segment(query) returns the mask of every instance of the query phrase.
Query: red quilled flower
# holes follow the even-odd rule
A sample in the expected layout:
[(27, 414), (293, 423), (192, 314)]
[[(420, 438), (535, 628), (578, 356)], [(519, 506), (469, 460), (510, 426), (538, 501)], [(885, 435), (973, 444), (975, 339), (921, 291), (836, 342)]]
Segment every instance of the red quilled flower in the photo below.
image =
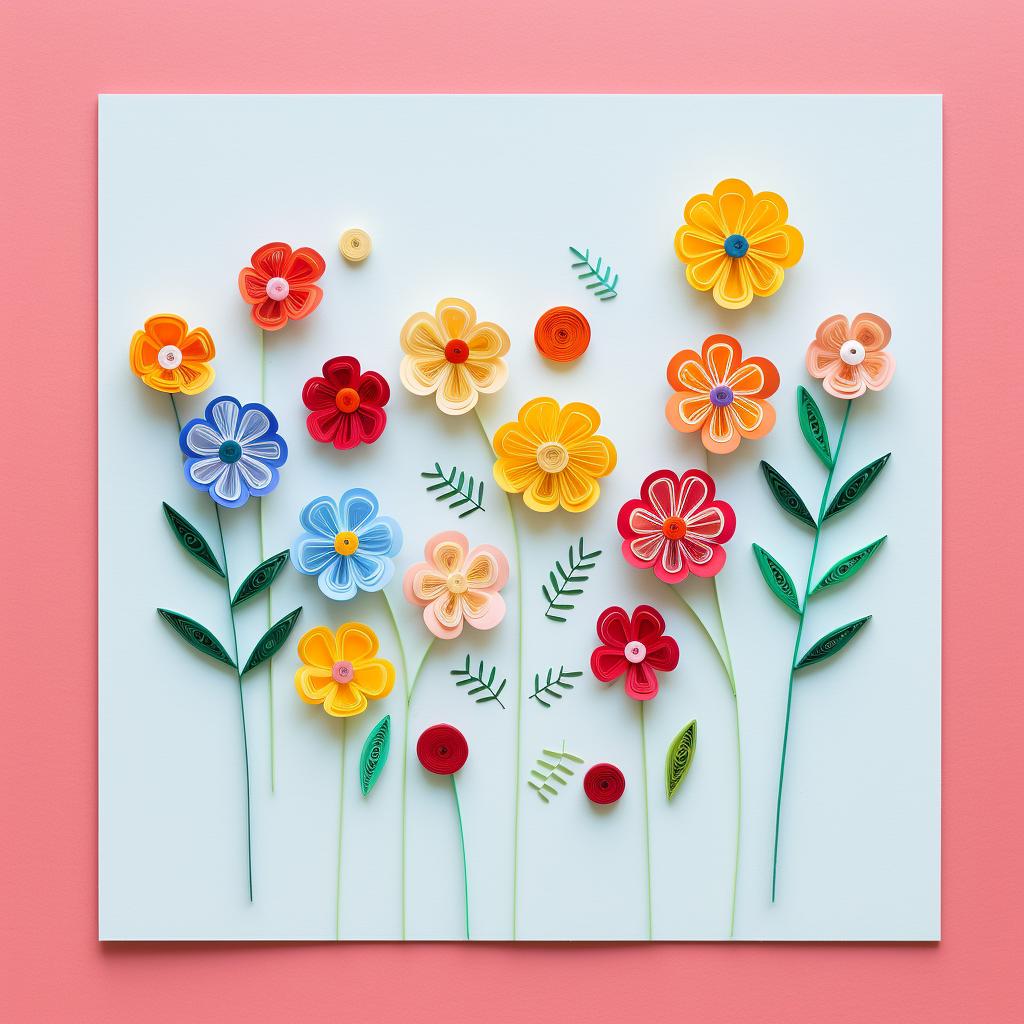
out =
[(670, 584), (680, 582), (691, 573), (701, 577), (713, 577), (725, 566), (726, 554), (723, 545), (733, 536), (736, 524), (735, 512), (728, 503), (715, 499), (715, 483), (708, 473), (697, 469), (689, 470), (680, 476), (667, 469), (651, 473), (642, 484), (639, 499), (631, 499), (621, 507), (618, 517), (618, 531), (623, 538), (622, 553), (627, 562), (637, 568), (652, 568), (659, 579)]
[(274, 242), (262, 246), (253, 253), (250, 265), (239, 273), (238, 286), (243, 299), (250, 304), (252, 320), (264, 330), (278, 330), (290, 320), (302, 319), (314, 311), (322, 300), (323, 290), (315, 284), (327, 269), (323, 256), (307, 246), (294, 250), (286, 243)]
[(360, 362), (353, 356), (337, 356), (323, 364), (323, 376), (310, 378), (303, 387), (302, 398), (305, 405), (311, 411), (307, 419), (307, 427), (312, 439), (322, 443), (331, 443), (339, 450), (352, 449), (362, 443), (370, 444), (378, 439), (385, 429), (387, 419), (384, 407), (390, 399), (390, 388), (384, 377), (375, 371), (361, 371)]
[(585, 775), (583, 785), (585, 794), (591, 802), (601, 805), (611, 804), (619, 800), (625, 791), (625, 779), (621, 770), (615, 765), (608, 763), (599, 763), (591, 767)]
[(665, 635), (665, 620), (656, 609), (647, 605), (639, 605), (630, 616), (621, 606), (608, 607), (599, 617), (596, 628), (601, 645), (592, 652), (591, 668), (594, 675), (603, 682), (611, 682), (625, 674), (625, 692), (635, 700), (651, 700), (658, 692), (658, 671), (672, 671), (677, 666), (679, 658), (678, 643), (671, 637)]
[(443, 775), (452, 775), (461, 769), (468, 759), (468, 744), (463, 734), (454, 726), (442, 723), (427, 728), (421, 735), (417, 743), (417, 756), (424, 768), (434, 774)]

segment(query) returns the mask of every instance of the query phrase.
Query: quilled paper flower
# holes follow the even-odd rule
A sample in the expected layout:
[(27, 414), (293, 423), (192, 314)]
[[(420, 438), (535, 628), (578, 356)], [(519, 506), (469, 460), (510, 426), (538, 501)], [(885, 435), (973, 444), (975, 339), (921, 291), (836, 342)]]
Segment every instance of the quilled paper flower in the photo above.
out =
[(625, 790), (625, 778), (621, 770), (615, 765), (608, 763), (600, 763), (592, 766), (587, 772), (583, 781), (584, 792), (590, 801), (599, 805), (606, 805), (618, 802)]
[(372, 492), (363, 488), (354, 488), (347, 491), (336, 501), (327, 496), (315, 498), (302, 509), (299, 520), (305, 532), (291, 546), (291, 559), (296, 568), (305, 575), (317, 575), (320, 592), (332, 600), (344, 601), (355, 597), (359, 591), (375, 592), (384, 588), (393, 577), (395, 557), (401, 549), (403, 537), (398, 523), (392, 518), (379, 515), (379, 501)]
[(303, 404), (311, 411), (307, 419), (307, 427), (312, 439), (322, 443), (330, 443), (340, 450), (352, 449), (362, 443), (370, 444), (379, 438), (385, 429), (387, 418), (384, 409), (390, 398), (390, 388), (384, 377), (375, 371), (361, 371), (360, 362), (353, 356), (337, 356), (323, 364), (323, 376), (310, 378), (305, 384), (302, 394)]
[(506, 556), (496, 548), (484, 544), (470, 551), (467, 538), (461, 533), (450, 531), (436, 534), (425, 545), (425, 561), (411, 566), (405, 574), (403, 588), (407, 600), (423, 607), (423, 620), (429, 631), (442, 640), (460, 636), (465, 623), (482, 631), (499, 625), (505, 614), (506, 607), (500, 591), (508, 581), (509, 565)]
[(806, 365), (811, 376), (822, 380), (824, 389), (830, 394), (841, 399), (852, 399), (862, 396), (868, 390), (881, 391), (891, 382), (895, 367), (895, 359), (885, 350), (891, 338), (891, 327), (885, 320), (875, 314), (861, 313), (856, 316), (851, 324), (845, 316), (838, 315), (827, 318), (819, 327), (806, 353)]
[(726, 560), (724, 545), (733, 535), (736, 524), (735, 513), (729, 504), (715, 498), (715, 484), (710, 475), (699, 469), (688, 470), (680, 476), (665, 468), (650, 474), (642, 484), (639, 499), (630, 499), (620, 509), (617, 526), (623, 539), (622, 554), (627, 562), (637, 568), (651, 568), (659, 579), (670, 584), (680, 582), (691, 573), (700, 577), (715, 576), (723, 567)]
[(497, 483), (505, 492), (523, 494), (524, 503), (534, 511), (549, 512), (560, 506), (570, 512), (582, 512), (593, 506), (600, 496), (599, 478), (609, 475), (616, 465), (616, 450), (610, 439), (595, 434), (600, 425), (600, 415), (592, 406), (582, 403), (569, 403), (562, 409), (554, 398), (540, 397), (528, 402), (520, 409), (517, 420), (504, 424), (495, 435), (493, 445), (498, 458), (493, 471)]
[(146, 320), (143, 329), (135, 332), (131, 340), (129, 357), (131, 369), (147, 386), (162, 393), (193, 395), (201, 393), (213, 383), (215, 372), (210, 362), (215, 356), (214, 342), (208, 331), (201, 327), (190, 329), (184, 319), (174, 314), (158, 314)]
[(407, 320), (401, 331), (401, 346), (404, 353), (400, 368), (400, 380), (411, 393), (422, 396), (433, 394), (438, 408), (448, 415), (461, 415), (476, 407), (479, 395), (497, 392), (507, 381), (508, 367), (504, 357), (511, 347), (507, 333), (497, 324), (477, 321), (474, 306), (459, 298), (446, 298), (439, 301), (434, 315), (424, 312), (416, 313)]
[(677, 430), (684, 433), (700, 431), (703, 445), (710, 452), (725, 454), (736, 450), (742, 438), (753, 439), (765, 436), (775, 424), (775, 410), (767, 400), (779, 387), (779, 374), (773, 363), (762, 357), (750, 357), (744, 360), (740, 343), (729, 335), (713, 335), (704, 341), (701, 353), (688, 349), (676, 353), (669, 362), (667, 370), (668, 381), (674, 392), (666, 406), (667, 421)]
[(581, 357), (588, 347), (591, 339), (591, 328), (585, 316), (575, 308), (563, 306), (550, 309), (539, 318), (535, 327), (534, 339), (537, 349), (545, 358), (559, 362), (569, 362)]
[(301, 699), (309, 705), (321, 704), (328, 715), (345, 718), (360, 714), (367, 708), (369, 700), (379, 700), (389, 695), (395, 683), (395, 667), (389, 660), (378, 657), (379, 641), (373, 630), (363, 623), (349, 622), (340, 626), (335, 633), (325, 626), (317, 626), (305, 633), (298, 642), (298, 654), (302, 665), (295, 674), (296, 689)]
[(464, 766), (468, 758), (468, 744), (463, 734), (452, 725), (441, 723), (428, 728), (422, 733), (417, 742), (417, 756), (424, 768), (431, 773), (439, 775), (452, 775)]
[(620, 606), (609, 607), (599, 616), (596, 629), (601, 645), (592, 652), (591, 667), (593, 674), (602, 682), (611, 682), (624, 675), (626, 694), (636, 700), (645, 701), (655, 698), (659, 688), (657, 671), (673, 671), (678, 664), (679, 652), (677, 643), (672, 637), (665, 635), (665, 620), (656, 609), (648, 605), (640, 605), (630, 615)]
[(274, 242), (262, 246), (253, 253), (250, 266), (242, 269), (238, 278), (238, 286), (243, 299), (250, 304), (252, 320), (263, 329), (271, 331), (280, 329), (290, 320), (302, 320), (315, 310), (322, 300), (323, 290), (314, 283), (321, 278), (327, 267), (322, 256), (311, 248), (302, 247), (293, 251), (286, 243)]
[(686, 203), (683, 224), (675, 235), (675, 249), (678, 257), (686, 266), (686, 280), (699, 291), (712, 290), (715, 301), (725, 308), (743, 308), (756, 297), (771, 296), (783, 284), (784, 270), (795, 265), (803, 254), (803, 238), (798, 230), (787, 223), (788, 206), (781, 196), (771, 192), (753, 193), (749, 185), (739, 179), (728, 179), (718, 183), (711, 194), (697, 194)]
[(203, 417), (190, 420), (181, 430), (179, 444), (185, 456), (184, 471), (187, 481), (197, 489), (207, 491), (215, 502), (226, 507), (241, 507), (251, 496), (260, 497), (273, 491), (279, 480), (279, 468), (287, 459), (287, 446), (278, 432), (278, 420), (267, 407), (259, 403), (241, 404), (235, 397), (226, 396), (210, 401)]

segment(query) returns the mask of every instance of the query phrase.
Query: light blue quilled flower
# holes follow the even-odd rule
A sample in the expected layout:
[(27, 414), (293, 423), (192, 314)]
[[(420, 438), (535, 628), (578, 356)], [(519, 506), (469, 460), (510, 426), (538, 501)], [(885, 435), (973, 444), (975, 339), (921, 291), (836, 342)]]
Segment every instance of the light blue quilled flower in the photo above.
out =
[(402, 533), (398, 523), (389, 517), (379, 515), (379, 501), (373, 493), (363, 488), (355, 488), (347, 491), (336, 501), (326, 496), (316, 498), (304, 507), (299, 517), (304, 532), (291, 547), (291, 562), (301, 573), (317, 576), (319, 589), (329, 598), (341, 601), (352, 599), (359, 591), (375, 592), (383, 589), (394, 575), (394, 558), (402, 547)]
[(243, 405), (232, 396), (216, 398), (208, 404), (204, 417), (191, 420), (181, 430), (179, 442), (185, 457), (184, 470), (187, 481), (194, 487), (208, 492), (214, 501), (225, 507), (241, 507), (252, 496), (262, 496), (274, 490), (279, 480), (278, 468), (287, 460), (287, 446), (278, 432), (278, 421), (268, 408), (258, 403)]

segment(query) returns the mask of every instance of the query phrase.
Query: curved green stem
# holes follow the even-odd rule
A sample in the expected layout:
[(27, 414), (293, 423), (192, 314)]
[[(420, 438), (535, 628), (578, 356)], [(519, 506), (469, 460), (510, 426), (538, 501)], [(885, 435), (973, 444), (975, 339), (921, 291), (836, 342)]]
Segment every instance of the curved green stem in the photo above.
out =
[(454, 772), (450, 777), (454, 796), (458, 822), (460, 842), (462, 854), (462, 860), (464, 884), (465, 932), (466, 940), (470, 939), (469, 896), (468, 881), (468, 869), (463, 824), (455, 777)]
[(780, 760), (773, 852), (771, 899), (774, 904), (776, 898), (777, 876), (783, 785), (790, 727), (794, 679), (803, 631), (815, 564), (824, 517), (835, 471), (839, 458), (853, 402), (848, 400), (835, 450), (831, 462), (816, 521), (815, 532), (803, 597), (800, 607), (798, 627), (795, 639), (789, 676), (783, 741)]
[(345, 786), (346, 730), (345, 720), (341, 720), (341, 728), (339, 790), (339, 811), (336, 876), (335, 939), (340, 940), (341, 934), (340, 930), (342, 883), (342, 853), (344, 798)]
[(177, 425), (179, 436), (182, 428), (182, 424), (173, 392), (169, 396), (172, 407)]
[(245, 710), (237, 633), (230, 583), (228, 560), (219, 504), (214, 502), (216, 518), (222, 553), (226, 594), (228, 605), (234, 652), (234, 657), (237, 680), (242, 733), (245, 777), (247, 846), (248, 860), (248, 886), (250, 902), (253, 902), (253, 871), (250, 774)]
[(644, 839), (646, 866), (647, 898), (647, 938), (649, 942), (653, 939), (653, 911), (652, 888), (651, 855), (650, 824), (648, 789), (648, 771), (644, 711), (646, 702), (640, 701), (641, 770), (642, 778), (644, 813)]

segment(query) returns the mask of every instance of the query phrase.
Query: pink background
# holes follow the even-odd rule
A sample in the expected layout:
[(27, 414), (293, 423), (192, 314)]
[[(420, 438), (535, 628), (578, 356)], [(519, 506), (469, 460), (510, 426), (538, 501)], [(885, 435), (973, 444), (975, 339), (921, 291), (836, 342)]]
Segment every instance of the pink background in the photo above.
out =
[[(0, 274), (4, 305), (0, 385), (8, 434), (0, 524), (7, 547), (2, 598), (5, 648), (0, 753), (6, 822), (0, 835), (1, 1013), (9, 1019), (152, 1020), (299, 1019), (302, 1015), (384, 1021), (409, 1019), (614, 1021), (677, 1018), (832, 1021), (1000, 1019), (1021, 1006), (1022, 711), (1019, 650), (1021, 439), (1010, 418), (1023, 404), (1007, 372), (1022, 343), (1015, 308), (1024, 298), (1020, 42), (1024, 29), (1020, 4), (998, 1), (957, 5), (918, 0), (780, 4), (742, 0), (684, 10), (679, 0), (531, 0), (486, 11), (476, 2), (217, 0), (166, 2), (67, 0), (44, 11), (41, 1), (7, 0), (0, 12), (2, 234), (8, 254)], [(545, 92), (940, 92), (945, 94), (945, 466), (943, 943), (933, 946), (687, 945), (584, 947), (98, 945), (96, 935), (95, 481), (96, 101), (97, 92), (206, 92)], [(979, 498), (1010, 509), (1006, 541), (977, 512)], [(849, 152), (821, 156), (850, 162), (886, 159), (864, 139), (850, 139)], [(139, 153), (139, 174), (159, 154)]]

